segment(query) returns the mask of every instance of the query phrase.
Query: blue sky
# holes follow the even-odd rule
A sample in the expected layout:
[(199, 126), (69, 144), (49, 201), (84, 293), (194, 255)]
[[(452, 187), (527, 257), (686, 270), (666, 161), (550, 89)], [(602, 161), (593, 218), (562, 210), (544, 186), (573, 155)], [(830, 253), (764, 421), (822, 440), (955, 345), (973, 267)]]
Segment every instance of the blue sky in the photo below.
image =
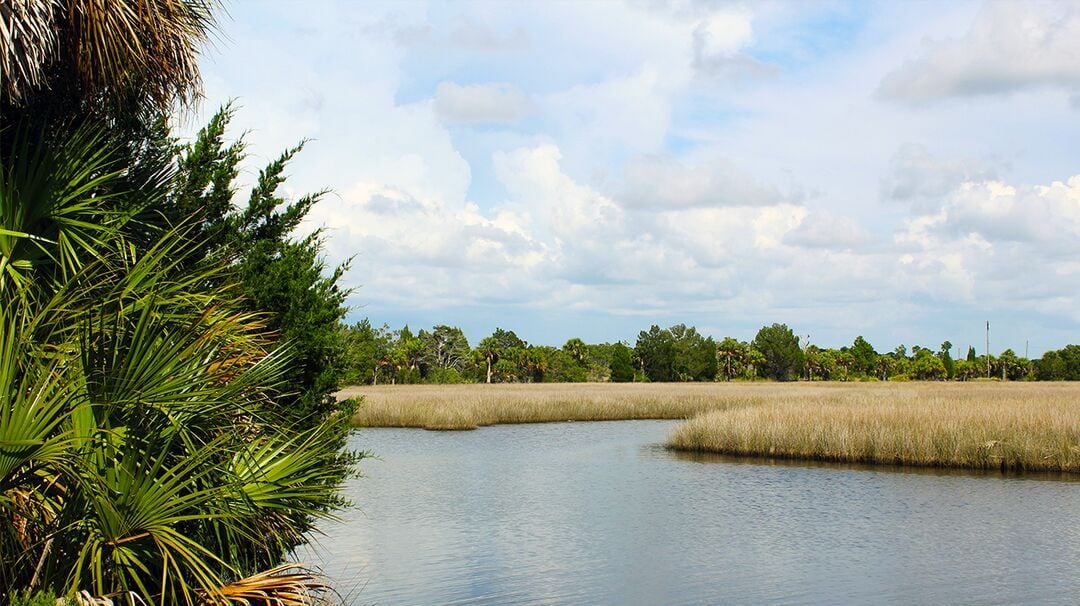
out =
[(238, 104), (234, 133), (245, 132), (251, 154), (244, 176), (251, 181), (261, 164), (302, 139), (312, 140), (290, 167), (289, 195), (327, 188), (334, 190), (312, 213), (304, 229), (325, 228), (330, 262), (352, 257), (350, 318), (418, 329), (442, 322), (461, 326), (474, 342), (498, 326), (513, 329), (529, 342), (559, 345), (575, 335), (591, 342), (633, 339), (651, 324), (691, 323), (707, 334), (750, 339), (762, 325), (782, 321), (821, 346), (843, 346), (862, 334), (882, 352), (902, 343), (935, 347), (945, 340), (982, 349), (984, 320), (991, 321), (991, 350), (1042, 351), (1080, 340), (1080, 18), (1080, 3), (815, 2), (597, 1), (575, 2), (314, 2), (234, 1), (201, 65), (207, 91), (201, 114), (186, 121), (190, 131), (230, 98)]

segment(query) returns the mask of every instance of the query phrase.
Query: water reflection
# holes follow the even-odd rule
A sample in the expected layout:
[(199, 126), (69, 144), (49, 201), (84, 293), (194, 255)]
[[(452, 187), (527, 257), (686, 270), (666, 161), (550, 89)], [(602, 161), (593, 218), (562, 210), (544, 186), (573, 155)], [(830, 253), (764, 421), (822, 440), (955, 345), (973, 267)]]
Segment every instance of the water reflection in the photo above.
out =
[(844, 465), (734, 459), (671, 453), (659, 446), (674, 423), (646, 421), (486, 427), (466, 434), (392, 429), (364, 430), (353, 435), (355, 446), (376, 452), (382, 459), (362, 465), (367, 477), (350, 483), (351, 496), (362, 508), (347, 513), (342, 524), (330, 525), (317, 550), (303, 554), (345, 584), (353, 604), (676, 604), (769, 603), (1076, 603), (1080, 590), (1080, 483), (1070, 482), (995, 481), (985, 476), (930, 470), (902, 473)]

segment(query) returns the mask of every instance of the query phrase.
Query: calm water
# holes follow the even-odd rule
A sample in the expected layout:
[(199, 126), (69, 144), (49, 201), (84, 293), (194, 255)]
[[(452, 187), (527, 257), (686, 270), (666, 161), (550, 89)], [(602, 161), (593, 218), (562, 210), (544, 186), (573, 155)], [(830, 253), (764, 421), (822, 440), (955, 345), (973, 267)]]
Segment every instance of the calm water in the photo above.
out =
[(368, 428), (353, 434), (353, 446), (376, 453), (381, 459), (363, 461), (364, 478), (351, 482), (349, 493), (361, 509), (349, 512), (341, 524), (330, 524), (314, 553), (301, 553), (336, 579), (352, 604), (411, 605), (444, 604), (952, 604), (1080, 604), (1080, 482), (1030, 478), (888, 471), (677, 456), (660, 448), (673, 422), (632, 421), (487, 427), (470, 433)]

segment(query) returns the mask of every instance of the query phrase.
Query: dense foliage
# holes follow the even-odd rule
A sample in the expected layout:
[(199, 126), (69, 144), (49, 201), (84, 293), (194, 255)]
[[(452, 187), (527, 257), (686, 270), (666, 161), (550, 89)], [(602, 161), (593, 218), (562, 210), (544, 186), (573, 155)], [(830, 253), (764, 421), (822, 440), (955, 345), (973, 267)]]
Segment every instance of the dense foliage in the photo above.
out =
[(681, 323), (665, 329), (655, 325), (640, 332), (633, 348), (624, 342), (589, 344), (578, 338), (569, 339), (562, 348), (534, 345), (522, 341), (514, 332), (499, 328), (471, 349), (461, 329), (442, 324), (414, 336), (407, 326), (397, 332), (386, 325), (376, 329), (365, 319), (352, 326), (339, 326), (343, 345), (343, 384), (407, 383), (644, 381), (821, 380), (967, 380), (991, 378), (999, 380), (1080, 380), (1080, 345), (1047, 352), (1040, 360), (1028, 360), (1007, 349), (998, 356), (977, 356), (971, 347), (964, 358), (953, 358), (953, 344), (945, 340), (938, 349), (901, 345), (890, 352), (880, 353), (862, 336), (857, 336), (850, 347), (824, 348), (800, 340), (789, 326), (778, 324), (763, 327), (750, 343), (727, 336), (718, 342)]
[(337, 491), (354, 457), (341, 452), (352, 413), (333, 402), (343, 297), (337, 283), (341, 269), (327, 271), (319, 258), (319, 234), (295, 240), (291, 234), (318, 195), (287, 203), (275, 194), (292, 149), (262, 173), (247, 206), (233, 211), (233, 190), (243, 144), (221, 144), (229, 111), (218, 115), (191, 146), (177, 146), (165, 126), (169, 110), (199, 93), (194, 50), (210, 26), (210, 5), (200, 0), (119, 0), (105, 4), (77, 0), (46, 0), (5, 6), (1, 42), (3, 95), (0, 140), (0, 603), (17, 599), (29, 603), (81, 591), (149, 604), (232, 603), (258, 582), (267, 603), (300, 585), (325, 589), (304, 575), (283, 575), (277, 566), (313, 527), (344, 504)]

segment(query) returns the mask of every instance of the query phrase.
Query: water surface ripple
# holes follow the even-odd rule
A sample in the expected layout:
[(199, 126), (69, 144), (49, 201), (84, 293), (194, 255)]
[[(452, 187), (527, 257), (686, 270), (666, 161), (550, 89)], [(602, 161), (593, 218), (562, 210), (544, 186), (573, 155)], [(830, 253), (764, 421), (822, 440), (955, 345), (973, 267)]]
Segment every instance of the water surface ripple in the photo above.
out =
[(300, 553), (336, 579), (351, 604), (407, 605), (552, 604), (678, 605), (683, 604), (1080, 604), (1080, 482), (1028, 477), (866, 469), (677, 455), (658, 447), (675, 424), (669, 421), (612, 422), (493, 426), (470, 432), (432, 432), (408, 429), (362, 429), (352, 434), (352, 445), (380, 457), (362, 462), (363, 478), (350, 482), (347, 493), (360, 507), (346, 513), (341, 523), (326, 524), (317, 548)]

